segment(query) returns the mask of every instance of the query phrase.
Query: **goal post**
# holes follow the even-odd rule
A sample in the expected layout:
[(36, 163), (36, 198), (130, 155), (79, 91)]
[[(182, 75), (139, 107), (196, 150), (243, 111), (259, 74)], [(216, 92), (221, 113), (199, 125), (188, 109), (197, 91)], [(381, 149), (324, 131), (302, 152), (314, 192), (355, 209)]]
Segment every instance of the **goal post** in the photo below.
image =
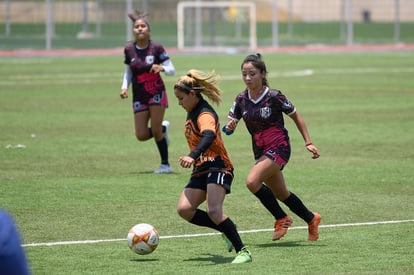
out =
[[(256, 21), (256, 5), (252, 2), (226, 1), (184, 1), (177, 4), (177, 46), (180, 50), (193, 48), (198, 49), (238, 48), (243, 47), (243, 43), (251, 50), (255, 50), (257, 46)], [(201, 28), (206, 21), (209, 26), (210, 41), (203, 34), (207, 33)], [(242, 25), (247, 25), (248, 31), (247, 39), (243, 39), (242, 30)], [(193, 16), (188, 16), (188, 11), (193, 11)], [(193, 45), (190, 45), (188, 37), (192, 39)], [(212, 11), (218, 12), (218, 15), (212, 14)], [(231, 24), (232, 29), (228, 29)], [(224, 34), (222, 31), (228, 31)]]

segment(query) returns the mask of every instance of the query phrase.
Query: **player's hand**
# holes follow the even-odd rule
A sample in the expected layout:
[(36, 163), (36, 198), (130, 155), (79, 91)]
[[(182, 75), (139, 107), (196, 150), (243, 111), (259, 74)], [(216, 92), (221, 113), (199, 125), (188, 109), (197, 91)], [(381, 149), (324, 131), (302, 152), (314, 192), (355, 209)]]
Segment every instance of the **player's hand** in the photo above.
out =
[(153, 64), (150, 70), (150, 72), (155, 73), (159, 73), (163, 71), (164, 69), (161, 65), (155, 64)]
[(228, 135), (231, 135), (234, 131), (237, 125), (237, 122), (235, 120), (231, 119), (226, 123), (228, 124), (224, 125), (222, 130)]
[(320, 156), (319, 152), (318, 151), (317, 147), (312, 144), (306, 146), (307, 150), (313, 154), (312, 158), (315, 159), (319, 158)]
[(128, 98), (128, 90), (126, 89), (122, 89), (120, 93), (120, 98), (123, 99)]
[(189, 168), (194, 164), (195, 160), (192, 158), (188, 156), (183, 156), (178, 159), (180, 165), (184, 168)]

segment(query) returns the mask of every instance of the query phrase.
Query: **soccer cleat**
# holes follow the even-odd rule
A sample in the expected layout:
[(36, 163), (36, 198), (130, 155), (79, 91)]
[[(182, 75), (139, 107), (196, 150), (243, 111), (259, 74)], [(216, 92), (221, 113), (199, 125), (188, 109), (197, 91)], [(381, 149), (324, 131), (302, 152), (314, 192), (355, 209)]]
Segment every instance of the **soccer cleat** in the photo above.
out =
[(318, 227), (320, 223), (321, 219), (321, 215), (320, 214), (315, 212), (314, 214), (314, 218), (308, 223), (308, 240), (310, 241), (314, 241), (318, 240), (319, 235), (318, 232)]
[(167, 145), (171, 144), (170, 143), (169, 131), (170, 123), (170, 122), (165, 120), (165, 121), (162, 122), (162, 126), (166, 127), (165, 128), (165, 132), (164, 130), (163, 135), (166, 140)]
[(228, 252), (232, 252), (232, 251), (234, 247), (230, 240), (227, 237), (224, 233), (222, 233), (222, 237), (226, 244), (226, 245)]
[(158, 169), (157, 169), (153, 172), (156, 174), (168, 174), (172, 173), (172, 169), (170, 165), (168, 164), (161, 164)]
[(276, 220), (276, 221), (274, 225), (274, 233), (272, 237), (272, 239), (273, 241), (278, 240), (284, 236), (287, 232), (289, 227), (290, 227), (293, 222), (292, 218), (289, 216), (284, 216), (286, 217)]
[(252, 257), (250, 251), (246, 248), (248, 247), (243, 247), (237, 254), (237, 255), (233, 261), (231, 262), (234, 263), (247, 263), (252, 262)]

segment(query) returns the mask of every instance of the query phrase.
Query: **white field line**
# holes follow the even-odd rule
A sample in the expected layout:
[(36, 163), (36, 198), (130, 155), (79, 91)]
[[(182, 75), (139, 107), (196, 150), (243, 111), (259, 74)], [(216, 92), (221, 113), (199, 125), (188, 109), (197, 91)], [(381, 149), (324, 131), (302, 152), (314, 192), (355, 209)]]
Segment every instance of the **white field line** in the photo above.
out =
[[(111, 81), (111, 78), (122, 79), (122, 73), (121, 71), (117, 73), (112, 72), (100, 73), (77, 73), (57, 74), (51, 73), (35, 75), (14, 75), (4, 79), (0, 79), (0, 86), (15, 86), (17, 81), (19, 85), (64, 84), (72, 84), (70, 83), (84, 84), (95, 83), (97, 79), (105, 78), (106, 82)], [(387, 73), (414, 73), (414, 68), (401, 67), (403, 68), (341, 68), (313, 69), (307, 69), (292, 71), (283, 71), (275, 73), (269, 73), (267, 78), (286, 77), (304, 77), (319, 74), (327, 74), (331, 75), (340, 74), (364, 74)], [(241, 74), (235, 75), (221, 75), (221, 80), (227, 81), (230, 80), (241, 80)], [(180, 75), (178, 71), (175, 75)], [(169, 80), (169, 77), (164, 80)]]
[[(111, 242), (126, 241), (126, 238), (120, 238), (116, 239), (110, 239), (94, 240), (72, 241), (51, 242), (45, 243), (37, 243), (23, 244), (22, 247), (29, 247), (52, 246), (65, 245), (86, 244), (90, 244), (107, 242)], [(362, 226), (390, 224), (414, 222), (414, 218), (410, 220), (402, 220), (388, 221), (368, 222), (354, 223), (338, 224), (324, 225), (320, 225), (319, 228), (335, 228), (339, 227)], [(187, 238), (200, 237), (218, 235), (222, 233), (218, 232), (215, 232), (213, 233), (206, 233), (192, 234), (178, 235), (160, 236), (160, 239)], [(272, 231), (275, 229), (271, 228), (272, 229), (262, 229), (244, 230), (240, 230), (239, 233), (242, 234), (262, 232)], [(289, 230), (302, 229), (307, 229), (307, 226), (298, 226), (294, 227), (290, 227)]]

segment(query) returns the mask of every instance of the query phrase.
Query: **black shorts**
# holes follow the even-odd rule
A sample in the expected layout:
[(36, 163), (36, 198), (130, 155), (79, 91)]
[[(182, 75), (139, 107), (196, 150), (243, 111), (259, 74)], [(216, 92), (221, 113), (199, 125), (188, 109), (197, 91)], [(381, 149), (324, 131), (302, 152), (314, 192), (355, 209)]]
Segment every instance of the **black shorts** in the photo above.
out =
[(189, 181), (185, 187), (186, 188), (200, 189), (206, 191), (207, 189), (207, 185), (210, 184), (217, 184), (221, 186), (226, 190), (226, 194), (229, 194), (231, 190), (231, 186), (233, 179), (233, 174), (229, 172), (217, 171), (214, 171), (205, 173), (196, 176), (192, 176)]

